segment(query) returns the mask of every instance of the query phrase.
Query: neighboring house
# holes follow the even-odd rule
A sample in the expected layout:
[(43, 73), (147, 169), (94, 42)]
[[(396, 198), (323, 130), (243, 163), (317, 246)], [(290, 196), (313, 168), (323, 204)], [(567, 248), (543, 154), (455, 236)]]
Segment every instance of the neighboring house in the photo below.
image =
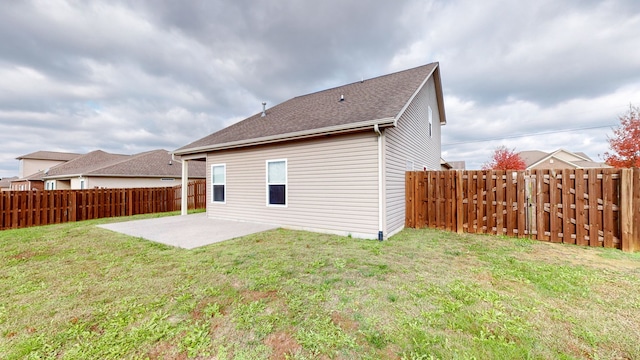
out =
[(19, 178), (11, 181), (10, 190), (44, 190), (44, 184), (42, 176), (45, 171), (53, 167), (74, 159), (82, 154), (62, 152), (46, 151), (38, 151), (29, 154), (20, 156), (16, 158), (19, 162)]
[(583, 152), (572, 152), (562, 149), (560, 149), (550, 153), (536, 150), (519, 152), (518, 154), (525, 163), (527, 170), (534, 169), (577, 169), (600, 168), (610, 168), (610, 166), (604, 163), (594, 161)]
[[(113, 154), (98, 150), (85, 154), (65, 163), (51, 168), (42, 175), (46, 190), (65, 189), (114, 188), (163, 187), (180, 185), (180, 181), (182, 169), (180, 163), (176, 164), (169, 152), (161, 149), (141, 153), (134, 155)], [(203, 161), (193, 167), (188, 180), (205, 179), (205, 165)]]
[(447, 163), (451, 166), (451, 170), (465, 170), (466, 168), (466, 162), (464, 161), (450, 161)]
[(17, 191), (24, 190), (44, 190), (44, 180), (43, 182), (44, 171), (39, 171), (35, 173), (12, 181), (11, 182), (11, 190)]
[[(440, 164), (440, 170), (451, 170), (452, 168), (452, 166), (446, 161), (442, 158), (441, 157)], [(413, 169), (416, 170), (418, 169)]]
[(191, 159), (207, 159), (207, 213), (209, 217), (274, 224), (283, 227), (367, 238), (385, 238), (399, 232), (405, 225), (405, 170), (440, 169), (441, 151), (441, 126), (446, 124), (439, 64), (433, 63), (423, 66), (293, 98), (275, 106), (259, 113), (174, 151), (183, 161), (183, 174), (189, 174)]
[(61, 152), (45, 151), (38, 151), (26, 155), (20, 156), (15, 159), (19, 160), (19, 178), (24, 178), (36, 173), (66, 162), (72, 160), (81, 155), (81, 154)]
[(11, 189), (11, 182), (18, 179), (18, 178), (19, 177), (16, 176), (12, 177), (4, 178), (0, 179), (0, 191), (10, 191)]

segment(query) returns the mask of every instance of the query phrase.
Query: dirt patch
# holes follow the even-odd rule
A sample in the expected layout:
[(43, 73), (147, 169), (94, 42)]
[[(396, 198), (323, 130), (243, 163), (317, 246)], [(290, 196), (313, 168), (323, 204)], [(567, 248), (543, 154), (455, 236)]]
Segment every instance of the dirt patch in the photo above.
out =
[(398, 355), (400, 352), (400, 348), (395, 345), (391, 345), (378, 352), (381, 358), (388, 359), (397, 360), (401, 359), (399, 355)]
[(253, 302), (258, 301), (264, 299), (268, 299), (273, 300), (278, 298), (277, 293), (278, 292), (274, 290), (268, 291), (256, 291), (246, 290), (241, 292), (241, 295), (243, 299), (247, 302)]
[(234, 301), (232, 298), (224, 296), (218, 297), (207, 297), (199, 301), (191, 312), (191, 315), (194, 320), (200, 320), (205, 318), (205, 310), (208, 305), (215, 304), (219, 306), (218, 312), (222, 315), (228, 315), (230, 306), (232, 305)]
[(359, 323), (342, 315), (341, 313), (335, 311), (331, 313), (331, 318), (333, 323), (341, 328), (346, 331), (357, 331), (359, 327)]
[(23, 260), (27, 260), (37, 255), (35, 252), (31, 251), (25, 251), (11, 257), (12, 259)]
[(272, 353), (269, 359), (275, 360), (284, 359), (288, 357), (286, 356), (291, 356), (302, 349), (301, 345), (297, 342), (289, 332), (282, 331), (270, 334), (264, 341), (264, 344), (268, 346), (272, 349)]
[(188, 358), (186, 352), (179, 352), (176, 346), (165, 342), (160, 342), (155, 345), (147, 354), (148, 358), (151, 360), (165, 359), (184, 360)]

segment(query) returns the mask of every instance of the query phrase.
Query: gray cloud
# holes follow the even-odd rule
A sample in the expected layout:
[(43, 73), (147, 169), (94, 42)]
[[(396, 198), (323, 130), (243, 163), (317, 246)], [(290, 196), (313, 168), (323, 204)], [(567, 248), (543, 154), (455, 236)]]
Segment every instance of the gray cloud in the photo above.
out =
[(476, 167), (489, 157), (494, 147), (503, 144), (523, 150), (562, 147), (585, 152), (594, 157), (606, 150), (606, 129), (463, 144), (467, 141), (614, 123), (630, 102), (640, 102), (640, 50), (635, 43), (640, 32), (640, 3), (633, 1), (547, 1), (526, 3), (496, 0), (478, 1), (336, 1), (308, 2), (202, 1), (194, 2), (154, 1), (143, 2), (54, 0), (25, 2), (5, 1), (0, 17), (0, 95), (0, 177), (17, 174), (17, 156), (38, 150), (87, 151), (97, 149), (128, 154), (158, 148), (174, 149), (259, 111), (263, 100), (273, 105), (287, 98), (434, 61), (440, 61), (449, 123), (443, 130), (443, 144), (444, 155), (451, 160), (465, 159)]

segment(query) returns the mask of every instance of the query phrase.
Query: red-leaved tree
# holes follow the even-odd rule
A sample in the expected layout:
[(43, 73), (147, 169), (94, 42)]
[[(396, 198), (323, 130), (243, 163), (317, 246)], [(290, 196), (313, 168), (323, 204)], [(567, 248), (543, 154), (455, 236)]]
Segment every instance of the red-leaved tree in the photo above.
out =
[(516, 153), (515, 154), (515, 149), (508, 150), (505, 146), (501, 146), (496, 148), (493, 155), (491, 159), (488, 163), (483, 164), (482, 170), (522, 170), (526, 169), (525, 163), (521, 157)]
[(640, 108), (632, 106), (631, 105), (629, 111), (624, 115), (620, 117), (620, 127), (614, 129), (614, 136), (608, 139), (610, 147), (613, 153), (605, 152), (604, 155), (605, 162), (609, 165), (618, 168), (640, 167)]

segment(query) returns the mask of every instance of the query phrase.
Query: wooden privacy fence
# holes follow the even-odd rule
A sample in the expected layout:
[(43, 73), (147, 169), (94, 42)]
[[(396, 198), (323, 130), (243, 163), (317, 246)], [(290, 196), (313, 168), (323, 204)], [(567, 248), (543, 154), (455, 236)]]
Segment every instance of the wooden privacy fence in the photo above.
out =
[[(113, 189), (65, 190), (51, 190), (9, 191), (0, 193), (0, 230), (94, 219), (108, 217), (127, 216), (141, 214), (174, 211), (179, 210), (181, 206), (181, 186), (174, 187)], [(188, 209), (194, 209), (204, 208), (206, 204), (206, 186), (204, 180), (188, 183)]]
[(560, 242), (587, 246), (617, 248), (626, 251), (640, 251), (640, 169), (578, 169), (511, 171), (431, 171), (406, 173), (406, 227), (418, 228), (427, 227), (444, 229), (461, 233), (482, 233), (532, 238), (543, 241)]

